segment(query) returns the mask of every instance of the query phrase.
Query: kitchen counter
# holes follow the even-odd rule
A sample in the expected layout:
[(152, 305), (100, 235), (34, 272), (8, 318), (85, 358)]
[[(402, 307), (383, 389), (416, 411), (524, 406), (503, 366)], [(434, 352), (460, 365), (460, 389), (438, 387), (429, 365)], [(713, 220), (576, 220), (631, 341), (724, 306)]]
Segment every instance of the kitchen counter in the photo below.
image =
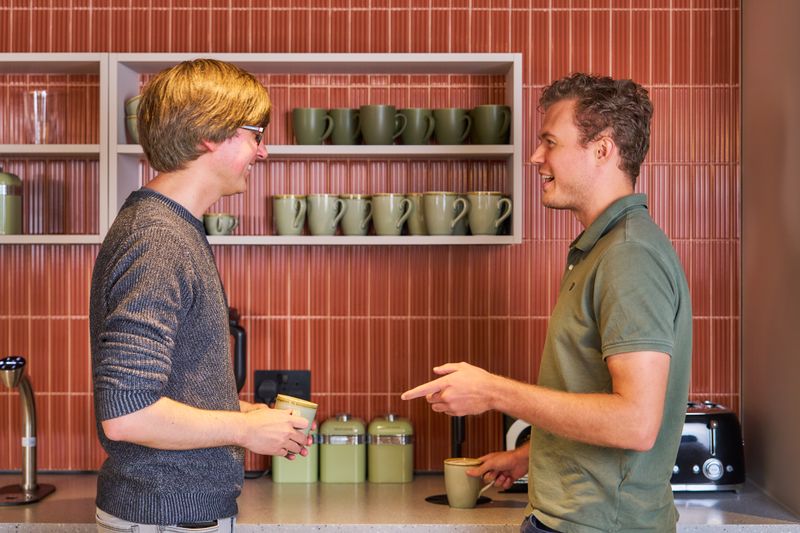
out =
[[(425, 497), (444, 492), (443, 476), (433, 474), (416, 476), (411, 484), (275, 484), (268, 478), (246, 481), (239, 502), (240, 511), (237, 521), (236, 533), (249, 533), (273, 531), (300, 532), (312, 529), (328, 532), (397, 532), (401, 531), (434, 532), (518, 532), (526, 501), (526, 494), (504, 494), (491, 489), (486, 494), (492, 501), (466, 511), (426, 502)], [(751, 484), (739, 493), (676, 494), (676, 504), (680, 512), (679, 532), (800, 532), (799, 519), (784, 510)], [(38, 475), (38, 482), (56, 485), (56, 492), (40, 502), (24, 506), (0, 506), (0, 532), (42, 533), (56, 530), (71, 533), (94, 533), (94, 499), (97, 476), (93, 474)], [(0, 486), (19, 483), (20, 476), (0, 475)]]

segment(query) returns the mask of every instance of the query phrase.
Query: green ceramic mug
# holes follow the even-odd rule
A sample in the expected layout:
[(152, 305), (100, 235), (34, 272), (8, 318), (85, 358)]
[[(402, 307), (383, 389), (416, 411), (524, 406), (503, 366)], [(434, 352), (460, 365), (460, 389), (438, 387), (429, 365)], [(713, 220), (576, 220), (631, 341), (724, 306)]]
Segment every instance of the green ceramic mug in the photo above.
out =
[(402, 133), (400, 138), (403, 144), (408, 145), (422, 145), (428, 143), (433, 133), (435, 125), (435, 120), (431, 109), (417, 108), (406, 108), (399, 111), (406, 119), (406, 126)]
[(298, 144), (303, 145), (319, 145), (331, 135), (334, 124), (326, 109), (318, 108), (294, 108), (292, 112), (292, 122), (294, 134)]
[(307, 196), (309, 229), (312, 235), (323, 236), (330, 236), (335, 234), (339, 223), (344, 215), (346, 210), (346, 206), (343, 200), (337, 196), (332, 194), (315, 194)]
[(222, 213), (208, 213), (203, 215), (203, 221), (207, 235), (230, 235), (238, 225), (238, 218), (232, 214)]
[(358, 144), (361, 136), (360, 113), (359, 109), (342, 108), (330, 109), (329, 116), (332, 118), (334, 126), (330, 138), (333, 145), (351, 145)]
[(444, 145), (453, 145), (462, 144), (469, 135), (472, 124), (472, 119), (469, 114), (465, 109), (457, 108), (440, 108), (433, 111), (435, 122), (435, 138), (438, 143)]
[(407, 221), (413, 210), (413, 203), (402, 194), (390, 193), (375, 194), (372, 199), (373, 205), (373, 222), (375, 229), (377, 235), (390, 236), (397, 236), (401, 234), (404, 223)]
[(350, 236), (362, 236), (368, 234), (369, 224), (373, 215), (372, 211), (373, 207), (372, 201), (370, 196), (357, 194), (339, 196), (345, 203), (345, 213), (341, 221), (342, 234)]
[(433, 235), (453, 235), (456, 225), (463, 219), (467, 217), (469, 209), (467, 200), (461, 197), (456, 192), (442, 191), (430, 191), (423, 194), (424, 216), (428, 234)]
[(363, 138), (365, 144), (372, 145), (385, 145), (392, 144), (394, 140), (402, 134), (406, 127), (406, 117), (396, 111), (396, 107), (389, 105), (362, 105), (360, 109), (361, 130)]
[(300, 235), (303, 230), (307, 207), (306, 197), (302, 195), (285, 194), (287, 195), (274, 195), (272, 202), (274, 228), (278, 235)]
[(507, 144), (509, 141), (509, 137), (511, 118), (511, 111), (509, 106), (501, 105), (481, 105), (474, 108), (470, 113), (472, 120), (471, 134), (470, 136), (472, 144)]
[(468, 216), (469, 222), (469, 226), (473, 235), (496, 235), (499, 231), (501, 224), (511, 215), (512, 209), (512, 203), (510, 199), (503, 197), (502, 193), (493, 191), (476, 191), (467, 193), (467, 197), (470, 207)]

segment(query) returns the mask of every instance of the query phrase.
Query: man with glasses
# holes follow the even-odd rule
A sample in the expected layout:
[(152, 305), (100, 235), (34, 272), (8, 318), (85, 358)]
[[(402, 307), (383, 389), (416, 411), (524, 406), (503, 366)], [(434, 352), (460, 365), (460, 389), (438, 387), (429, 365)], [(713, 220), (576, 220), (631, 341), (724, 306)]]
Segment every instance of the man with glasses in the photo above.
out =
[(99, 438), (108, 456), (98, 476), (97, 507), (98, 531), (157, 532), (167, 526), (208, 531), (232, 531), (243, 480), (244, 448), (264, 455), (306, 455), (305, 418), (238, 400), (230, 354), (228, 303), (202, 223), (203, 213), (222, 197), (245, 192), (253, 164), (267, 156), (262, 140), (272, 106), (267, 91), (253, 76), (234, 65), (203, 58), (182, 63), (156, 75), (143, 91), (138, 114), (141, 145), (149, 162), (158, 173), (154, 179), (128, 197), (99, 251), (92, 278), (90, 312), (95, 411)]

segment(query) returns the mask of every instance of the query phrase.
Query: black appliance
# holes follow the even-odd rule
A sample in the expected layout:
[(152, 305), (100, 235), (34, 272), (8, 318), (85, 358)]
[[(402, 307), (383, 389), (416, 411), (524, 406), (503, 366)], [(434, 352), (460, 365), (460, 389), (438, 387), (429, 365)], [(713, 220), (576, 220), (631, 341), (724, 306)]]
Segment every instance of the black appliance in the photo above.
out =
[[(514, 418), (504, 414), (503, 416), (504, 438), (504, 450), (511, 450), (515, 449), (530, 439), (531, 425), (523, 420)], [(511, 487), (503, 492), (527, 492), (528, 478), (527, 474), (522, 477), (514, 481)]]
[(236, 308), (229, 308), (229, 330), (234, 342), (233, 359), (235, 381), (236, 381), (237, 392), (241, 392), (246, 378), (246, 334), (244, 329), (239, 323), (240, 316)]
[(723, 406), (709, 401), (705, 401), (701, 403), (689, 402), (684, 427), (671, 481), (673, 491), (713, 491), (740, 490), (745, 480), (745, 469), (743, 443), (740, 425), (735, 413)]

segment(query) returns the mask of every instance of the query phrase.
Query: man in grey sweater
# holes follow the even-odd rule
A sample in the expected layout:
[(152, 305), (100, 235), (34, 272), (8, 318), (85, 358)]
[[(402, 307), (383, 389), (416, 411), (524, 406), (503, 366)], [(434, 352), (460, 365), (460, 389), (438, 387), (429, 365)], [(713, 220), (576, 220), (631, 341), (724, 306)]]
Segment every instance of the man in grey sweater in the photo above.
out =
[(267, 91), (253, 76), (225, 62), (201, 59), (180, 64), (155, 76), (143, 92), (138, 113), (141, 144), (151, 166), (160, 174), (128, 198), (102, 244), (93, 272), (90, 308), (94, 397), (99, 438), (108, 455), (98, 477), (97, 522), (99, 531), (162, 531), (164, 526), (211, 531), (232, 531), (243, 480), (243, 448), (262, 454), (288, 456), (305, 455), (307, 440), (302, 431), (308, 424), (303, 417), (238, 400), (230, 355), (227, 301), (201, 219), (205, 211), (221, 197), (244, 192), (253, 163), (266, 157), (262, 136), (272, 108)]

